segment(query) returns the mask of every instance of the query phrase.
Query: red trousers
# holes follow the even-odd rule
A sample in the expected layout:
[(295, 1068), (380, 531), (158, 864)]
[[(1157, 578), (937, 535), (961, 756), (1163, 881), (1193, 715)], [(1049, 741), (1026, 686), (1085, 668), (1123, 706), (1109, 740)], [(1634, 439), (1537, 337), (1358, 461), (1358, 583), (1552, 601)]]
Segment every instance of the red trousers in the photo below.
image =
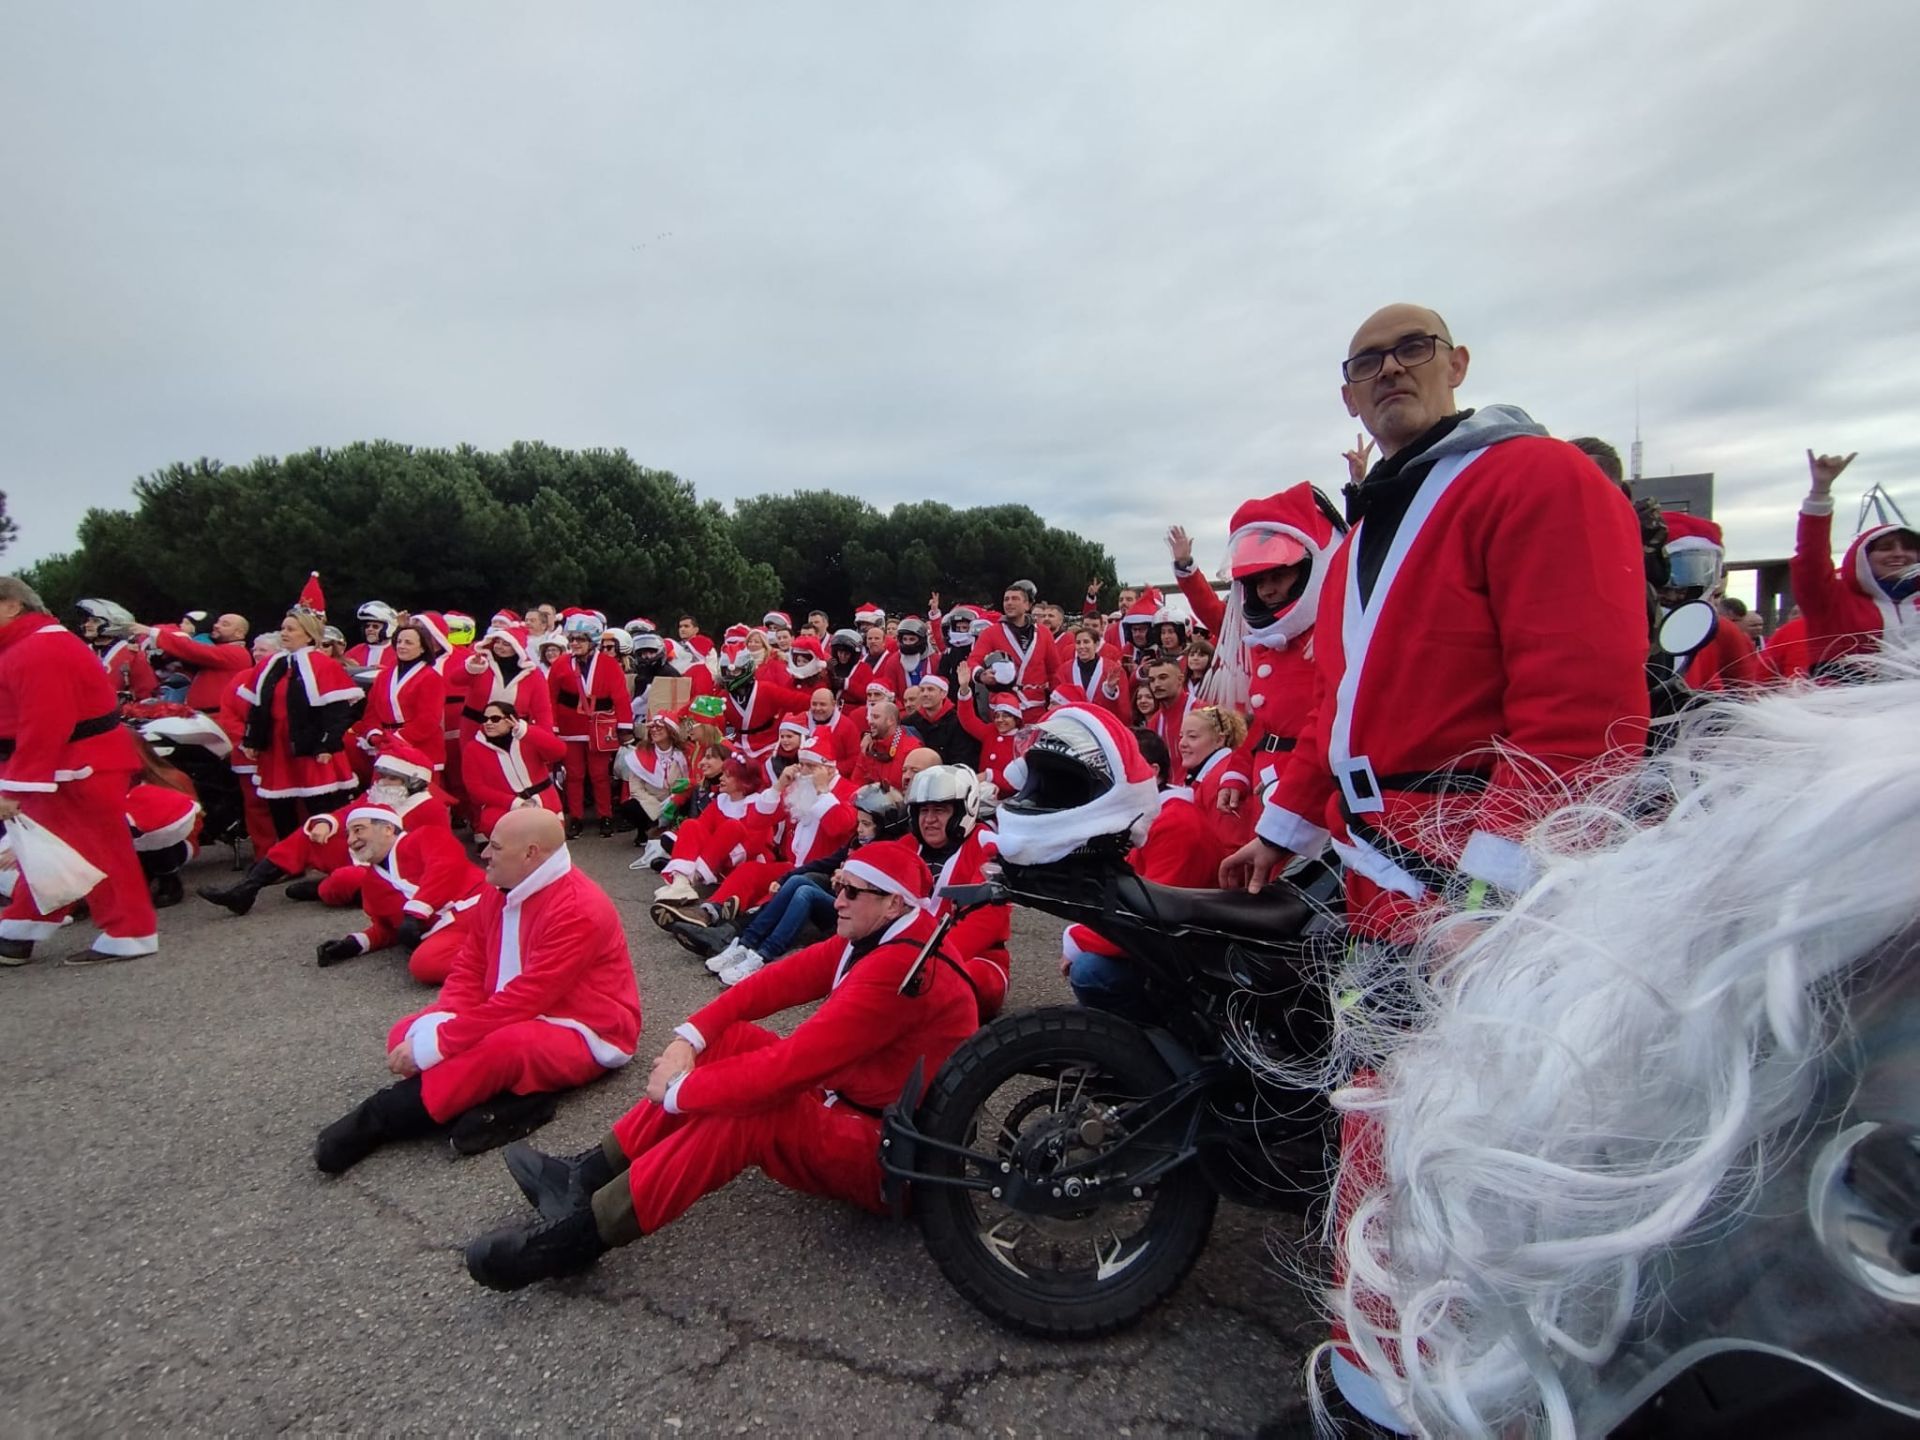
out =
[(468, 912), (462, 912), (452, 923), (426, 936), (410, 955), (408, 961), (409, 972), (414, 979), (424, 984), (437, 985), (444, 984), (469, 933), (465, 917)]
[(267, 803), (257, 793), (254, 774), (249, 772), (236, 772), (242, 795), (244, 823), (254, 858), (265, 858), (279, 840)]
[[(436, 1122), (446, 1124), (480, 1103), (506, 1092), (522, 1095), (570, 1089), (590, 1083), (606, 1073), (577, 1032), (537, 1019), (505, 1025), (468, 1050), (446, 1058), (422, 1072), (422, 1096), (425, 1108)], [(416, 1015), (410, 1015), (390, 1029), (387, 1051), (401, 1043)]]
[[(130, 779), (125, 771), (110, 771), (60, 783), (54, 792), (9, 792), (20, 803), (21, 813), (56, 835), (106, 876), (87, 897), (92, 919), (101, 933), (93, 948), (104, 954), (147, 953), (115, 942), (150, 942), (157, 936), (157, 921), (147, 882), (123, 815)], [(37, 942), (54, 936), (70, 906), (46, 913), (37, 908), (23, 877), (0, 919), (0, 938)]]
[(566, 744), (565, 773), (566, 810), (569, 817), (576, 820), (583, 818), (586, 785), (590, 781), (597, 815), (603, 819), (612, 817), (612, 791), (609, 754), (595, 750), (589, 743), (569, 740)]
[(764, 902), (793, 868), (789, 861), (757, 858), (745, 861), (731, 870), (709, 899), (716, 905), (737, 897), (743, 911), (751, 910)]
[(993, 1019), (1003, 1007), (1009, 986), (1008, 962), (1004, 950), (997, 953), (965, 958), (962, 965), (976, 989), (982, 1025)]
[[(626, 1175), (640, 1232), (649, 1234), (677, 1218), (698, 1199), (724, 1186), (748, 1167), (757, 1167), (778, 1183), (800, 1192), (836, 1198), (878, 1214), (884, 1211), (879, 1153), (880, 1120), (843, 1106), (826, 1104), (819, 1091), (770, 1099), (766, 1108), (747, 1115), (671, 1115), (660, 1105), (644, 1100), (615, 1123), (612, 1134), (631, 1163)], [(697, 1064), (725, 1058), (778, 1041), (780, 1037), (755, 1025), (738, 1021), (710, 1040)]]

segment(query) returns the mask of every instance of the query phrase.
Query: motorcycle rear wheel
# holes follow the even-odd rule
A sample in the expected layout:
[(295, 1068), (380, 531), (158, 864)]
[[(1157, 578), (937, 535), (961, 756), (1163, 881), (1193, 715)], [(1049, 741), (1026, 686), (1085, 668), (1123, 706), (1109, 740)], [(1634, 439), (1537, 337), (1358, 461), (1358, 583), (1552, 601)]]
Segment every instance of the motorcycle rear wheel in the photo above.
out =
[[(1069, 1220), (1022, 1214), (976, 1190), (921, 1183), (914, 1188), (913, 1207), (929, 1252), (955, 1288), (980, 1310), (1012, 1329), (1049, 1339), (1089, 1339), (1127, 1328), (1170, 1293), (1193, 1267), (1208, 1237), (1219, 1197), (1191, 1161), (1134, 1194), (1110, 1194)], [(1021, 1145), (1063, 1130), (1071, 1147), (1075, 1119), (1156, 1093), (1174, 1079), (1165, 1062), (1139, 1027), (1115, 1014), (1078, 1007), (1051, 1007), (1004, 1016), (960, 1046), (939, 1073), (919, 1112), (920, 1129), (931, 1138), (1013, 1158)], [(930, 1149), (923, 1164), (930, 1173), (959, 1175), (964, 1162)], [(1081, 1146), (1072, 1159), (1098, 1153)]]

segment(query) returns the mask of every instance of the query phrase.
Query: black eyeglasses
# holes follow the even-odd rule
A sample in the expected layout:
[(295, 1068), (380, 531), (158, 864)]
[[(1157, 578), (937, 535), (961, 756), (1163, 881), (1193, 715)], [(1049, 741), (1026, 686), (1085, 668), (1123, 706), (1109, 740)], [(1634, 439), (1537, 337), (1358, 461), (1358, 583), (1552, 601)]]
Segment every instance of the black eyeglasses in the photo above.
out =
[(860, 896), (884, 896), (887, 892), (875, 889), (855, 885), (845, 882), (836, 882), (833, 886), (833, 892), (836, 898), (853, 899)]
[(1425, 334), (1405, 337), (1387, 349), (1365, 350), (1347, 359), (1342, 366), (1343, 378), (1351, 384), (1374, 378), (1380, 373), (1389, 354), (1405, 369), (1416, 368), (1429, 362), (1434, 357), (1437, 345), (1445, 345), (1451, 350), (1451, 342), (1436, 334)]

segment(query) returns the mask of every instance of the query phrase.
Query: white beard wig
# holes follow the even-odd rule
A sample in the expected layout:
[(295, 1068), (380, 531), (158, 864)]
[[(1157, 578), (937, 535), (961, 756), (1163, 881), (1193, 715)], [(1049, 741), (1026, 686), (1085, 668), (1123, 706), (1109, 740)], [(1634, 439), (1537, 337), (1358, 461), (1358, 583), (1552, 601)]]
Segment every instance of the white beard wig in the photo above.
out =
[[(1418, 964), (1341, 1016), (1339, 1057), (1359, 1077), (1333, 1100), (1377, 1126), (1378, 1154), (1345, 1153), (1337, 1186), (1352, 1219), (1334, 1236), (1346, 1273), (1329, 1298), (1356, 1351), (1401, 1414), (1427, 1435), (1585, 1434), (1601, 1381), (1632, 1363), (1634, 1347), (1676, 1324), (1662, 1289), (1756, 1214), (1800, 1213), (1799, 1248), (1823, 1256), (1805, 1222), (1806, 1184), (1784, 1206), (1758, 1189), (1835, 1130), (1815, 1096), (1858, 1096), (1846, 1021), (1886, 998), (1888, 978), (1913, 965), (1920, 878), (1920, 661), (1883, 658), (1878, 684), (1781, 690), (1708, 708), (1686, 719), (1675, 747), (1598, 796), (1549, 815), (1528, 840), (1540, 877), (1524, 894), (1491, 910), (1440, 919)], [(1821, 1284), (1843, 1305), (1848, 1282), (1831, 1266)], [(1898, 1356), (1897, 1336), (1912, 1315), (1881, 1322)]]

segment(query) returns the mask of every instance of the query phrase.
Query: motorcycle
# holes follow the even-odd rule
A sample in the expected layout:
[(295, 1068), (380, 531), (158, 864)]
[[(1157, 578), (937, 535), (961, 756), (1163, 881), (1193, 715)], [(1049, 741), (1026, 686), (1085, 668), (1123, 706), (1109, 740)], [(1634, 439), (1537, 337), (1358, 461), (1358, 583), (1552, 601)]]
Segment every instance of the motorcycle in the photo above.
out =
[(921, 1098), (919, 1074), (883, 1119), (882, 1166), (897, 1215), (911, 1186), (913, 1211), (929, 1252), (961, 1295), (1001, 1324), (1045, 1339), (1090, 1338), (1128, 1327), (1178, 1286), (1206, 1244), (1218, 1200), (1303, 1214), (1322, 1192), (1332, 1115), (1319, 1088), (1286, 1084), (1270, 1061), (1302, 1061), (1325, 1051), (1330, 1023), (1322, 961), (1340, 932), (1338, 873), (1311, 865), (1261, 894), (1173, 889), (1143, 881), (1125, 864), (1123, 841), (1095, 841), (1058, 864), (1002, 863), (985, 884), (943, 890), (953, 905), (923, 958), (929, 964), (952, 921), (981, 905), (1018, 903), (1085, 926), (1122, 947), (1145, 976), (1154, 1025), (1084, 1006), (1049, 1006), (1006, 1015), (980, 1030), (952, 1055)]

